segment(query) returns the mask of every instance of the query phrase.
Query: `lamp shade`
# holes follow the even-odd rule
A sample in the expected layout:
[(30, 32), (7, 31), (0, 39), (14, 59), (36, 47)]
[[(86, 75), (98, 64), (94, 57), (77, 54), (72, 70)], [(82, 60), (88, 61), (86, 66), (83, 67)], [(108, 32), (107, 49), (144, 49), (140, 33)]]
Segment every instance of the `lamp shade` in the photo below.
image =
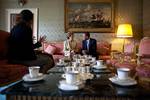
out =
[(132, 27), (131, 24), (120, 24), (118, 27), (117, 33), (117, 37), (124, 37), (122, 38), (127, 37), (133, 37)]

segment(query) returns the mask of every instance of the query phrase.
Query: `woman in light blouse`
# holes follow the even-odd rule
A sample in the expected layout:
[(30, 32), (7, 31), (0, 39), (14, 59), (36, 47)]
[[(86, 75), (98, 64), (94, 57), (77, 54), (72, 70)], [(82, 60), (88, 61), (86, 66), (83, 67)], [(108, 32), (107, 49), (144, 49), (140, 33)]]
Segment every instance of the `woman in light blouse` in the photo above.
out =
[(77, 43), (74, 39), (74, 36), (73, 32), (68, 32), (67, 36), (67, 40), (65, 41), (64, 42), (64, 53), (67, 52), (76, 53), (77, 51)]

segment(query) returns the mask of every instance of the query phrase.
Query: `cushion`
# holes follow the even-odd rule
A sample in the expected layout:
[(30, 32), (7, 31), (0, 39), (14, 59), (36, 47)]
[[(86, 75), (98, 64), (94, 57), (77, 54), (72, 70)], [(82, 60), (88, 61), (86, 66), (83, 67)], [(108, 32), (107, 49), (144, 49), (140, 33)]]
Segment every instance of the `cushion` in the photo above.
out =
[(44, 52), (48, 53), (49, 54), (54, 54), (56, 51), (56, 47), (52, 45), (48, 45), (46, 48), (45, 50), (44, 48)]
[(111, 45), (109, 43), (105, 42), (99, 42), (101, 43), (97, 43), (97, 52), (101, 55), (110, 55), (111, 51)]
[(47, 43), (49, 42), (44, 42), (43, 44), (44, 52), (49, 45), (50, 45), (56, 48), (56, 49), (54, 53), (55, 54), (61, 54), (62, 56), (63, 52), (63, 42), (53, 42)]
[(56, 51), (55, 54), (61, 54), (59, 55), (63, 54), (63, 42), (60, 42), (56, 43), (52, 43), (52, 45), (56, 47)]

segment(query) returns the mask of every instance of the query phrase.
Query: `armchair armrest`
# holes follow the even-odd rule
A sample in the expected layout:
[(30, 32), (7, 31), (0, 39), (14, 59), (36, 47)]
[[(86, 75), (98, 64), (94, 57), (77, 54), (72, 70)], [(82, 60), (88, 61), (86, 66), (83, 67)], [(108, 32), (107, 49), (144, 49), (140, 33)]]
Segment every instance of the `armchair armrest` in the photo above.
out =
[(142, 55), (141, 55), (138, 53), (136, 54), (137, 58), (137, 65), (140, 65), (141, 63), (141, 61)]

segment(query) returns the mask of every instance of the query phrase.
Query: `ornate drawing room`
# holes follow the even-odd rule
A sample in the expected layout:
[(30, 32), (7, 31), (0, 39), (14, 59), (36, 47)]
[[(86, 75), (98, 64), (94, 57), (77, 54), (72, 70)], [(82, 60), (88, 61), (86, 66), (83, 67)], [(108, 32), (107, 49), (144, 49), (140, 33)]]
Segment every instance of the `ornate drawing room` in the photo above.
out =
[(150, 0), (0, 0), (0, 100), (150, 100), (150, 12)]

